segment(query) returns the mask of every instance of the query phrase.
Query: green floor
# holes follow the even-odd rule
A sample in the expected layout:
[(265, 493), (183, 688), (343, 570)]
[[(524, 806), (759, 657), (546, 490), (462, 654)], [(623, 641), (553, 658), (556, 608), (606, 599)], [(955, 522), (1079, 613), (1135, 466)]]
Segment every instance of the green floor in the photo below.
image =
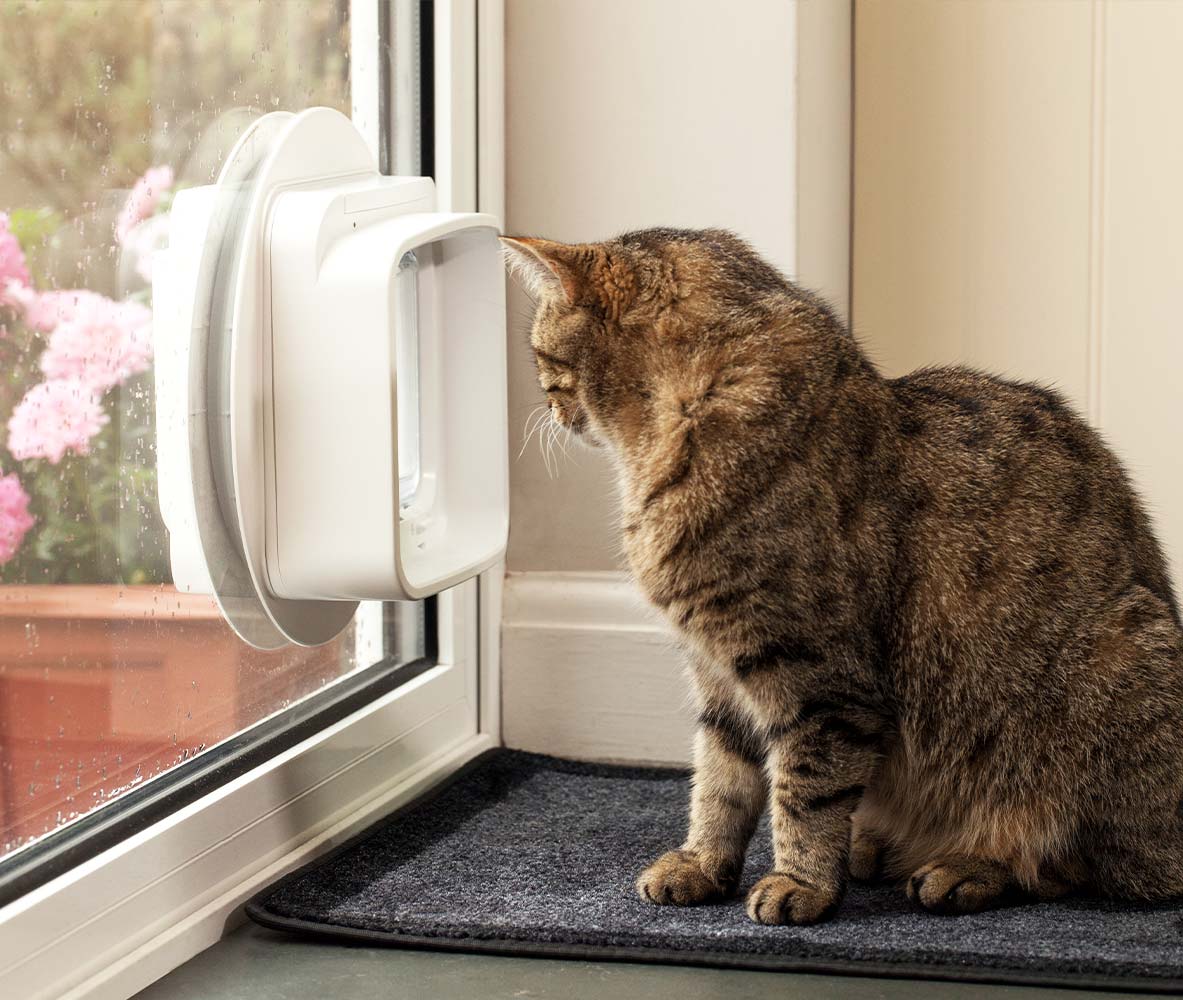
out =
[(424, 1000), (457, 1000), (510, 998), (536, 1000), (768, 1000), (944, 1000), (1018, 1000), (1024, 998), (1055, 1000), (1071, 996), (1100, 1000), (1129, 994), (794, 974), (714, 970), (699, 968), (508, 958), (327, 945), (295, 940), (248, 924), (138, 995), (137, 1000)]

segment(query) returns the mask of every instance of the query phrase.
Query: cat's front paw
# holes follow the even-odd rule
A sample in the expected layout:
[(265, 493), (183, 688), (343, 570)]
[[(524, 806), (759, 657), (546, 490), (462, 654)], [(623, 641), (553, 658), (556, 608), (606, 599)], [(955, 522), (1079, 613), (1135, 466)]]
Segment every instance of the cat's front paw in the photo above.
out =
[(738, 881), (738, 866), (691, 850), (681, 849), (667, 852), (642, 872), (636, 883), (637, 890), (642, 899), (658, 905), (691, 905), (728, 896), (734, 892)]
[(811, 924), (824, 920), (831, 916), (841, 902), (842, 894), (837, 888), (820, 888), (791, 875), (775, 872), (762, 877), (748, 893), (746, 904), (747, 913), (752, 920), (766, 925)]

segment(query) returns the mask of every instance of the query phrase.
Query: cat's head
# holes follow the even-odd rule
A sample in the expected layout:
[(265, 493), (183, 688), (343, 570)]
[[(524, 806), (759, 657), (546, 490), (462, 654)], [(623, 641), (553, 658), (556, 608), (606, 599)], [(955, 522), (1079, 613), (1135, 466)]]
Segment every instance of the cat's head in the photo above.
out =
[(516, 237), (503, 240), (509, 267), (537, 306), (530, 337), (541, 388), (547, 395), (553, 420), (590, 440), (626, 450), (663, 422), (683, 419), (700, 408), (743, 402), (735, 398), (753, 348), (741, 334), (768, 316), (770, 297), (782, 297), (792, 289), (788, 282), (739, 238), (722, 230), (650, 229), (598, 243), (566, 244), (543, 239)]

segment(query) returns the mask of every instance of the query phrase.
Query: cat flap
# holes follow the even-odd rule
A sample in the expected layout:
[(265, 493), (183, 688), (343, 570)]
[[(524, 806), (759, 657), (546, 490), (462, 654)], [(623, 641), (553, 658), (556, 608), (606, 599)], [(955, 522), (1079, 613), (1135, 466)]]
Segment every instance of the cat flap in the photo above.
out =
[(340, 113), (319, 107), (294, 116), (278, 112), (259, 119), (230, 154), (216, 185), (177, 193), (169, 242), (155, 270), (158, 425), (161, 506), (169, 532), (174, 579), (179, 589), (213, 593), (239, 634), (256, 647), (327, 642), (349, 624), (358, 600), (419, 599), (460, 583), (494, 564), (504, 553), (508, 524), (504, 282), (496, 221), (486, 214), (438, 213), (431, 179), (383, 177), (355, 126)]

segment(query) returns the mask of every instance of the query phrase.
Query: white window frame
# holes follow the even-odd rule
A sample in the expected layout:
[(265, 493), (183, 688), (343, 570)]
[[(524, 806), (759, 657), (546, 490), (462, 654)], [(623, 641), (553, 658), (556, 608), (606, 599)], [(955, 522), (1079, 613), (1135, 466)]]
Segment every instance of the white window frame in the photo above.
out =
[[(260, 888), (328, 850), (377, 819), (418, 796), (477, 755), (501, 742), (498, 646), (502, 566), (437, 597), (438, 663), (422, 674), (252, 770), (0, 909), (0, 996), (32, 1000), (62, 997), (124, 1000), (206, 948), (242, 920), (241, 905)], [(487, 211), (502, 218), (503, 0), (435, 0), (436, 167), (442, 208)], [(381, 0), (352, 0), (352, 88), (355, 120), (377, 148), (379, 109), (393, 110), (394, 100), (379, 101), (380, 70), (376, 46)]]

